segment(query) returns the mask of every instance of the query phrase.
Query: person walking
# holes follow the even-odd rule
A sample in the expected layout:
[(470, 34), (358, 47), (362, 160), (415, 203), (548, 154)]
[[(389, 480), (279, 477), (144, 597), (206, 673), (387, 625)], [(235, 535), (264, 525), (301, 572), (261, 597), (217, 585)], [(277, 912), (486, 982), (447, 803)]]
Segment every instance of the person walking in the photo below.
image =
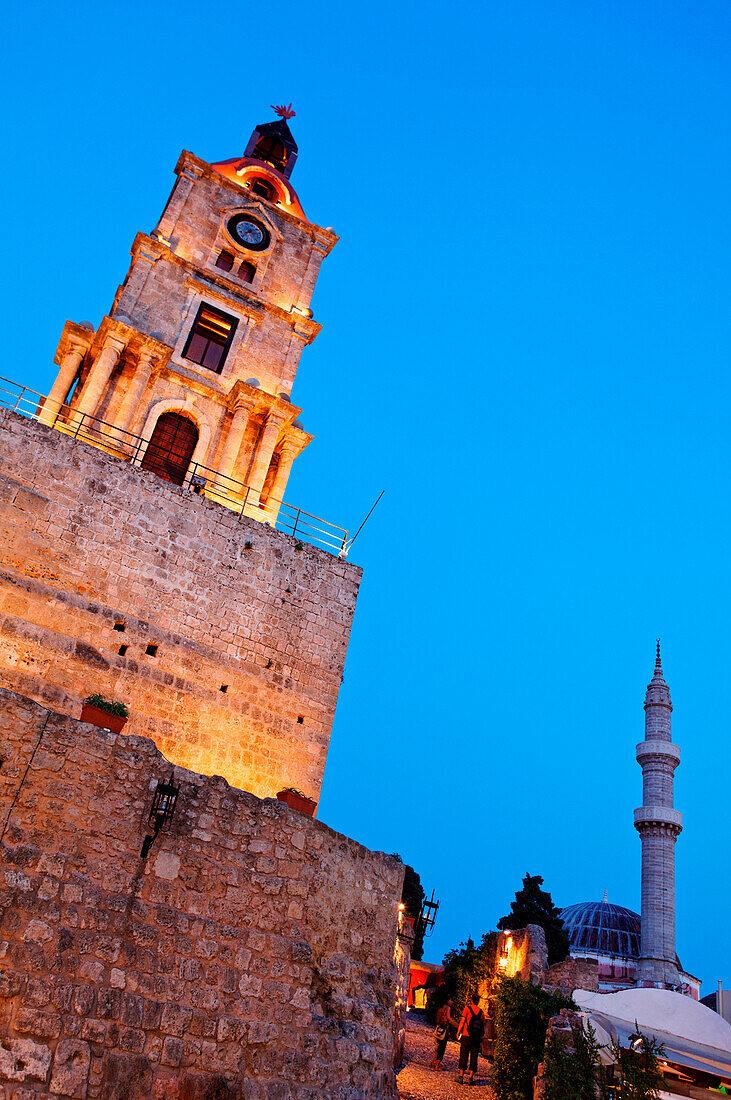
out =
[(454, 1003), (452, 998), (449, 998), (445, 1005), (441, 1006), (437, 1012), (435, 1032), (436, 1048), (434, 1065), (434, 1069), (440, 1070), (448, 1039), (448, 1029), (450, 1025), (456, 1027), (458, 1022), (452, 1017), (451, 1011)]
[(456, 1081), (460, 1084), (464, 1083), (464, 1073), (467, 1068), (469, 1057), (469, 1074), (467, 1083), (472, 1086), (477, 1066), (480, 1046), (485, 1030), (485, 1014), (479, 1006), (480, 1002), (479, 994), (475, 993), (467, 1004), (461, 1016), (457, 1031), (457, 1038), (460, 1044), (459, 1066)]

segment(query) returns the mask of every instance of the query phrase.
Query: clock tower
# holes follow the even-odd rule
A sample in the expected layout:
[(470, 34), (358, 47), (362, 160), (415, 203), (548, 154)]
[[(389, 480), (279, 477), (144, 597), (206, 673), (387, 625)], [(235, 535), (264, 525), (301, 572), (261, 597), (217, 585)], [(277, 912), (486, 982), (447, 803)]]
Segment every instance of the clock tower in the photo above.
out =
[(292, 463), (311, 440), (290, 397), (302, 351), (319, 333), (310, 305), (320, 266), (338, 237), (308, 219), (290, 181), (298, 150), (283, 107), (278, 119), (256, 126), (241, 156), (211, 164), (185, 151), (177, 163), (175, 184), (155, 229), (134, 238), (129, 269), (99, 327), (66, 322), (56, 356), (59, 372), (48, 397), (32, 393), (24, 412), (1, 415), (0, 546), (7, 569), (1, 571), (0, 684), (75, 717), (91, 695), (126, 705), (126, 733), (151, 737), (170, 763), (225, 780), (263, 798), (293, 787), (318, 801), (360, 577), (360, 568), (346, 561), (347, 531), (283, 501)]
[(151, 234), (139, 233), (132, 244), (130, 268), (97, 332), (68, 321), (57, 350), (58, 375), (38, 419), (76, 434), (175, 483), (185, 485), (255, 519), (275, 524), (294, 460), (311, 441), (290, 398), (302, 350), (319, 334), (309, 305), (322, 261), (337, 240), (336, 234), (308, 220), (290, 180), (298, 149), (287, 122), (294, 112), (277, 107), (278, 120), (256, 126), (242, 156), (210, 164), (184, 151), (176, 167), (177, 179), (160, 220)]

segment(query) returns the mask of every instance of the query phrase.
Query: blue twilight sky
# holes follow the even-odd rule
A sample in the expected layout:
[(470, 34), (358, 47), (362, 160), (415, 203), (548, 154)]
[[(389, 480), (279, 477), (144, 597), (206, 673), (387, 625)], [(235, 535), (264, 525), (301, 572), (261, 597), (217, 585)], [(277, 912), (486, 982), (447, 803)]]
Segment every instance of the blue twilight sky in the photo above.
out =
[(313, 305), (324, 332), (303, 357), (293, 396), (316, 440), (295, 467), (288, 499), (354, 530), (382, 487), (387, 492), (351, 553), (365, 571), (331, 745), (320, 817), (371, 847), (400, 852), (442, 901), (427, 959), (496, 925), (527, 871), (541, 874), (559, 905), (602, 897), (638, 910), (640, 845), (631, 820), (642, 790), (633, 748), (643, 734), (643, 700), (659, 633), (674, 704), (674, 738), (683, 750), (675, 794), (686, 824), (677, 845), (678, 951), (686, 968), (705, 979), (703, 993), (731, 980), (729, 929), (729, 351), (731, 8), (721, 0), (526, 0), (290, 5), (77, 3), (13, 5), (5, 17), (6, 167), (1, 180), (6, 239), (3, 373), (44, 391), (51, 383), (56, 342), (66, 318), (99, 323), (126, 271), (134, 234), (152, 229), (165, 203), (182, 147), (210, 161), (241, 154), (254, 123), (271, 118), (269, 104), (293, 101), (300, 154), (293, 180), (309, 217), (342, 236), (323, 268)]

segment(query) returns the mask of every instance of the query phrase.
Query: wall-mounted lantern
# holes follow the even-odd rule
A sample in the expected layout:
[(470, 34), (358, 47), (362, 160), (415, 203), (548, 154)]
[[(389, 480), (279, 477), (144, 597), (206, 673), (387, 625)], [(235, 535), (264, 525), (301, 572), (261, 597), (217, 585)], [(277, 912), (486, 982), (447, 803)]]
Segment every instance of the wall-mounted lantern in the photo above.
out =
[(158, 780), (152, 804), (148, 818), (148, 828), (153, 829), (153, 835), (148, 835), (144, 839), (141, 851), (141, 858), (145, 858), (159, 832), (172, 818), (180, 789), (174, 785), (174, 773), (172, 773), (168, 781)]

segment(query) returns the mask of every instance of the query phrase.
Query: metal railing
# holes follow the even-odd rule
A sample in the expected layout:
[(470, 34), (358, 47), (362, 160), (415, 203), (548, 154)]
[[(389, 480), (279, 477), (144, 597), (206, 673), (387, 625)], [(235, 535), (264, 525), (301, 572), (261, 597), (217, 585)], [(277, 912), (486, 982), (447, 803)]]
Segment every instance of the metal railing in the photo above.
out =
[[(237, 480), (196, 462), (190, 462), (186, 469), (180, 469), (180, 476), (167, 476), (152, 460), (147, 467), (163, 479), (206, 497), (229, 509), (268, 524), (276, 529), (342, 557), (346, 557), (350, 544), (347, 530), (281, 500), (269, 497), (262, 501), (259, 492)], [(63, 433), (139, 467), (143, 466), (150, 441), (108, 423), (93, 415), (80, 413), (67, 405), (62, 405), (54, 418), (50, 409), (47, 419), (42, 416), (47, 399), (43, 394), (4, 378), (0, 377), (0, 407), (48, 424)], [(167, 455), (156, 450), (163, 461)]]

